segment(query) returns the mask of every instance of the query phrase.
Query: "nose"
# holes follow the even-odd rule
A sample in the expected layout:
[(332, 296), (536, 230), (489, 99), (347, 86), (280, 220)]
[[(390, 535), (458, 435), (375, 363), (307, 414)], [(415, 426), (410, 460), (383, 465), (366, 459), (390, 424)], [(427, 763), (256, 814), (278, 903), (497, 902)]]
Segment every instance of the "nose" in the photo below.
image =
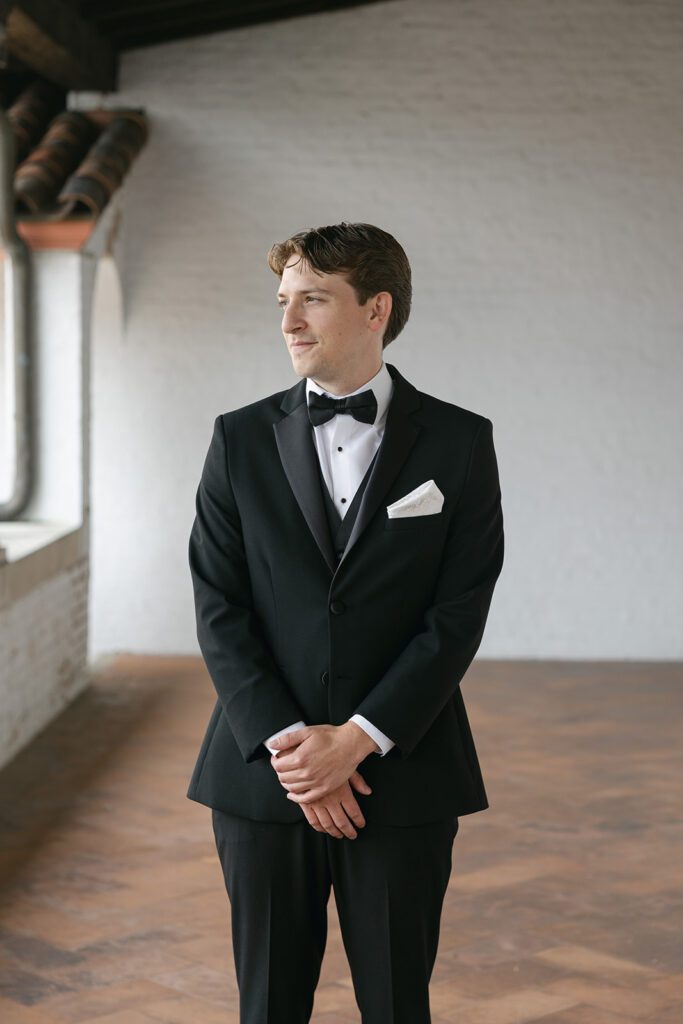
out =
[(284, 334), (294, 333), (306, 324), (302, 314), (301, 309), (296, 303), (290, 302), (285, 306), (282, 322), (282, 330)]

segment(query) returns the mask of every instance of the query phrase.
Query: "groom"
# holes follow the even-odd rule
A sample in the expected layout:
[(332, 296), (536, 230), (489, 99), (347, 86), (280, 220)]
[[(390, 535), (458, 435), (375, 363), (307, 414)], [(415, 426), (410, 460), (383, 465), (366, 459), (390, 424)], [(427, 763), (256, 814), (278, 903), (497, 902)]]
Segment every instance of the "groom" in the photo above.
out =
[(412, 273), (404, 250), (390, 234), (372, 225), (346, 223), (305, 231), (271, 247), (267, 261), (278, 278), (283, 335), (299, 382), (290, 388), (218, 416), (200, 480), (189, 547), (199, 645), (218, 694), (186, 795), (212, 808), (213, 829), (230, 905), (241, 1024), (304, 1024), (310, 1020), (327, 934), (326, 904), (332, 887), (362, 1024), (429, 1024), (428, 986), (437, 950), (441, 915), (459, 817), (489, 806), (459, 685), (480, 645), (504, 551), (503, 518), (491, 419), (419, 391), (381, 356), (409, 319)]

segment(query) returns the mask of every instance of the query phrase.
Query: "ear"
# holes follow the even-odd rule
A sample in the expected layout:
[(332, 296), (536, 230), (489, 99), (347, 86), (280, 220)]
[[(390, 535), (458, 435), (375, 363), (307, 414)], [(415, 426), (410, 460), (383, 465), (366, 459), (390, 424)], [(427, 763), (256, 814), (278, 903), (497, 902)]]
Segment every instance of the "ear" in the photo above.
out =
[(370, 307), (370, 311), (368, 319), (368, 328), (373, 331), (382, 331), (385, 327), (388, 321), (393, 305), (393, 299), (391, 293), (387, 291), (383, 291), (378, 293), (369, 299)]

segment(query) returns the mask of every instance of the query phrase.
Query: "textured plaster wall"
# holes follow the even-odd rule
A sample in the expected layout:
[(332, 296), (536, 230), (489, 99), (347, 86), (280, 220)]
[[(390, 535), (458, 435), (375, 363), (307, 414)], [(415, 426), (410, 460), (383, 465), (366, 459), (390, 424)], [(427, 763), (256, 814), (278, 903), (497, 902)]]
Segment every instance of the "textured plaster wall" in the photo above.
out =
[[(396, 235), (408, 252), (414, 272), (414, 308), (406, 330), (385, 353), (417, 387), (491, 417), (500, 465), (507, 538), (506, 560), (480, 652), (483, 657), (675, 658), (683, 656), (682, 474), (683, 268), (682, 7), (676, 2), (490, 0), (480, 3), (400, 0), (131, 51), (123, 58), (120, 93), (101, 98), (108, 105), (140, 104), (151, 118), (151, 138), (127, 182), (120, 252), (122, 311), (113, 321), (111, 283), (103, 279), (95, 302), (92, 651), (197, 651), (186, 550), (196, 486), (216, 414), (295, 383), (274, 303), (275, 280), (264, 261), (270, 243), (302, 228), (346, 219), (374, 221)], [(100, 97), (78, 93), (70, 105), (92, 106)]]

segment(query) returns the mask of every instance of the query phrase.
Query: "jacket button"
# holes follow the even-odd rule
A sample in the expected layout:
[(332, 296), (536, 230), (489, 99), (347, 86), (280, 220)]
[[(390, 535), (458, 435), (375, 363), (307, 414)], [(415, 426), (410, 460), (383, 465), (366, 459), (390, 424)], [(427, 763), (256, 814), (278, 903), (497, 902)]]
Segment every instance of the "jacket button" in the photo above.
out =
[(327, 684), (329, 680), (329, 675), (328, 671), (324, 671), (321, 676), (321, 680), (322, 684), (327, 685)]
[(334, 614), (340, 614), (344, 612), (346, 607), (343, 601), (338, 600), (334, 600), (330, 605), (330, 611)]

